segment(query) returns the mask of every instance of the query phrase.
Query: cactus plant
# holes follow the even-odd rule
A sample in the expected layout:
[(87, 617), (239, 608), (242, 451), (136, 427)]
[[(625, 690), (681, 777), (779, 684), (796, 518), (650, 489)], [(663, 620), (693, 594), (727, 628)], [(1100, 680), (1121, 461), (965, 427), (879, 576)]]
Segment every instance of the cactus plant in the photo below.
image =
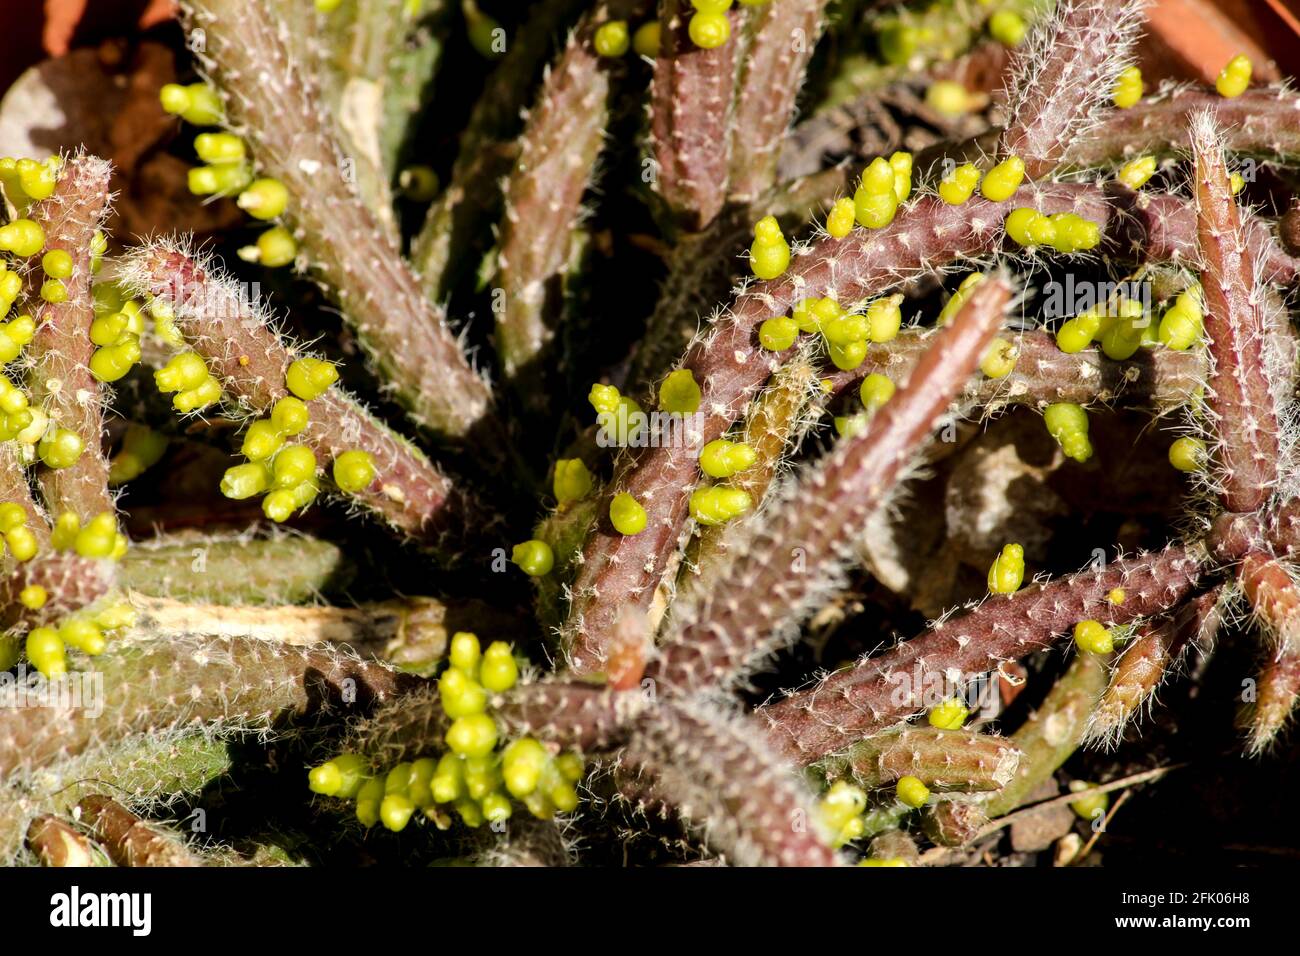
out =
[[(1234, 58), (1215, 87), (1148, 90), (1136, 65), (1144, 4), (1095, 1), (906, 4), (888, 12), (821, 0), (550, 0), (498, 21), (474, 4), (180, 0), (192, 72), (157, 91), (176, 134), (195, 132), (187, 190), (247, 216), (207, 249), (184, 234), (114, 235), (110, 163), (85, 149), (0, 160), (7, 219), (0, 232), (0, 534), (4, 539), (0, 650), (0, 859), (48, 865), (239, 865), (396, 854), (398, 830), (424, 861), (553, 866), (643, 852), (646, 859), (756, 865), (914, 865), (1000, 835), (997, 823), (1080, 766), (1122, 778), (1107, 750), (1143, 754), (1141, 716), (1192, 653), (1213, 669), (1215, 644), (1260, 635), (1243, 717), (1248, 753), (1275, 760), (1300, 689), (1300, 495), (1293, 483), (1296, 345), (1285, 298), (1300, 269), (1293, 227), (1273, 222), (1288, 180), (1246, 181), (1239, 158), (1284, 170), (1295, 161), (1293, 90), (1252, 85), (1249, 59)], [(784, 157), (856, 99), (905, 89), (942, 136), (788, 177)], [(1113, 533), (1045, 527), (1013, 493), (988, 490), (1004, 465), (1048, 499), (1179, 490)], [(220, 835), (167, 824), (236, 779), (288, 819), (231, 817)], [(941, 74), (947, 63), (993, 46), (1007, 62), (1002, 93), (990, 98)], [(938, 486), (945, 498), (932, 552), (901, 515)], [(74, 707), (25, 707), (32, 695), (77, 693)], [(1125, 469), (1159, 442), (1152, 478)]]

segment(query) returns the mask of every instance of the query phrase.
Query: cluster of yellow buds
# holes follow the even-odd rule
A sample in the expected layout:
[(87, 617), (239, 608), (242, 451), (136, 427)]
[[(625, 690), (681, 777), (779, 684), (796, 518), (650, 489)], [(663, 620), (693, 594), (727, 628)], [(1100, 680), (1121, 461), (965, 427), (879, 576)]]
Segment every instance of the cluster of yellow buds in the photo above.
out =
[(1087, 620), (1076, 623), (1073, 633), (1075, 643), (1083, 650), (1095, 654), (1108, 654), (1113, 650), (1114, 644), (1113, 636), (1110, 630), (1096, 620)]
[[(1063, 323), (1056, 333), (1057, 346), (1064, 352), (1072, 354), (1081, 351), (1095, 341), (1100, 343), (1103, 353), (1114, 360), (1121, 361), (1128, 359), (1144, 344), (1152, 344), (1160, 340), (1157, 326), (1139, 302), (1120, 296), (1085, 311)], [(1176, 330), (1180, 335), (1186, 331), (1180, 324), (1180, 312), (1171, 322), (1169, 329), (1170, 342), (1182, 340), (1173, 336)], [(1199, 333), (1199, 325), (1192, 337)]]
[[(751, 495), (743, 489), (721, 484), (699, 486), (691, 495), (689, 504), (691, 516), (702, 525), (709, 526), (721, 525), (749, 511), (754, 504)], [(699, 460), (701, 470), (712, 479), (726, 480), (752, 467), (757, 459), (756, 451), (745, 442), (719, 439), (704, 445)]]
[(512, 797), (521, 801), (531, 814), (542, 819), (577, 808), (578, 796), (575, 786), (585, 772), (578, 754), (555, 752), (530, 736), (517, 739), (500, 748), (499, 728), (488, 711), (489, 694), (505, 692), (518, 681), (518, 666), (507, 643), (495, 641), (483, 650), (476, 634), (458, 631), (449, 644), (449, 666), (438, 681), (439, 693), (445, 712), (453, 721), (444, 738), (450, 752), (399, 764), (382, 776), (370, 776), (364, 758), (346, 753), (309, 771), (309, 788), (316, 793), (356, 800), (356, 816), (367, 827), (380, 823), (394, 832), (405, 828), (417, 810), (442, 830), (452, 822), (441, 808), (448, 804), (469, 828), (504, 820), (513, 815)]
[(864, 836), (866, 831), (866, 821), (864, 815), (867, 803), (867, 794), (859, 787), (844, 780), (838, 780), (832, 784), (818, 802), (816, 807), (819, 820), (828, 836), (828, 840), (833, 847), (838, 848)]
[[(194, 143), (195, 153), (204, 164), (189, 170), (188, 187), (193, 194), (203, 196), (220, 196), (237, 195), (236, 204), (256, 220), (266, 221), (277, 219), (286, 211), (289, 199), (288, 189), (283, 183), (272, 177), (255, 178), (247, 147), (241, 138), (229, 132), (204, 132), (195, 137)], [(166, 84), (160, 92), (160, 100), (165, 110), (196, 126), (215, 126), (223, 122), (223, 111), (217, 93), (205, 84), (197, 83), (192, 85)], [(255, 243), (238, 249), (239, 258), (274, 268), (291, 264), (298, 256), (298, 243), (292, 232), (283, 225), (276, 225), (263, 232)]]
[(1169, 348), (1177, 350), (1187, 350), (1199, 340), (1203, 332), (1203, 312), (1201, 300), (1201, 289), (1198, 283), (1179, 294), (1172, 305), (1166, 310), (1160, 321), (1157, 332), (1158, 340)]
[(1100, 227), (1094, 222), (1082, 218), (1073, 213), (1064, 212), (1046, 216), (1031, 208), (1024, 207), (1013, 210), (1006, 218), (1005, 225), (1008, 236), (1023, 247), (1046, 245), (1062, 253), (1069, 253), (1091, 250), (1101, 241)]
[[(56, 626), (37, 626), (27, 633), (25, 645), (27, 659), (45, 678), (54, 679), (67, 673), (67, 648), (71, 647), (92, 656), (97, 656), (105, 650), (109, 638), (122, 629), (134, 625), (136, 611), (124, 600), (111, 602), (101, 610), (84, 610), (71, 615)], [(41, 593), (32, 597), (33, 602), (43, 606), (48, 597), (43, 588), (35, 587)]]
[(860, 183), (853, 197), (856, 221), (865, 228), (878, 229), (889, 225), (893, 220), (899, 205), (910, 196), (913, 159), (911, 153), (899, 151), (892, 154), (888, 160), (878, 156), (864, 171)]
[(191, 350), (177, 353), (164, 367), (154, 373), (155, 382), (160, 392), (175, 393), (172, 400), (174, 408), (183, 414), (198, 411), (220, 401), (222, 394), (220, 383), (210, 373), (202, 357)]
[[(51, 156), (42, 162), (28, 158), (18, 159), (10, 157), (0, 158), (0, 182), (9, 201), (21, 212), (31, 203), (49, 198), (56, 188), (63, 162), (60, 156)], [(35, 253), (24, 253), (29, 256)]]
[(56, 517), (51, 534), (51, 546), (57, 551), (74, 550), (80, 557), (118, 560), (125, 554), (128, 547), (128, 539), (118, 528), (115, 515), (110, 511), (104, 511), (94, 516), (83, 526), (78, 516), (70, 511), (64, 511)]
[(19, 562), (26, 562), (35, 557), (38, 551), (38, 539), (28, 524), (29, 517), (25, 508), (17, 502), (8, 501), (0, 504), (0, 531), (3, 535), (3, 546), (0, 546), (0, 555), (6, 550)]
[(595, 383), (589, 392), (588, 400), (596, 412), (598, 424), (609, 442), (619, 445), (631, 444), (640, 437), (646, 426), (646, 420), (638, 401), (628, 396), (622, 395), (616, 386)]
[(90, 331), (90, 338), (97, 347), (91, 358), (89, 366), (96, 378), (104, 382), (114, 382), (124, 377), (141, 358), (140, 336), (130, 330), (131, 320), (127, 313), (119, 312), (94, 318)]
[[(30, 446), (40, 440), (44, 433), (44, 427), (48, 420), (41, 409), (30, 407), (29, 400), (25, 392), (11, 381), (6, 375), (0, 374), (0, 441), (18, 440), (22, 444)], [(39, 430), (34, 427), (41, 426)]]

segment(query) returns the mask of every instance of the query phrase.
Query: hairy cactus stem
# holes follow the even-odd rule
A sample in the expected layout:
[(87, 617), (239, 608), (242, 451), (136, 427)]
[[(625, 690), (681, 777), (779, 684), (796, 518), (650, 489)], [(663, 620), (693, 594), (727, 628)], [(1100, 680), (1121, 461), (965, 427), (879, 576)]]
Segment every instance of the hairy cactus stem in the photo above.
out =
[[(60, 707), (0, 706), (0, 776), (22, 769), (31, 770), (136, 733), (200, 725), (232, 731), (269, 729), (277, 720), (288, 715), (322, 711), (334, 706), (361, 709), (412, 687), (417, 679), (401, 675), (378, 663), (366, 663), (324, 646), (298, 648), (254, 640), (192, 638), (145, 643), (114, 642), (106, 653), (96, 658), (86, 680), (102, 681), (102, 714), (87, 706)], [(18, 693), (12, 687), (4, 695)]]
[(729, 189), (731, 199), (742, 202), (752, 201), (775, 183), (780, 147), (785, 138), (794, 110), (796, 97), (822, 28), (827, 0), (790, 0), (765, 4), (750, 18), (748, 45), (741, 64), (731, 123)]
[[(159, 296), (172, 305), (177, 327), (242, 409), (266, 413), (277, 400), (287, 395), (286, 373), (298, 355), (274, 332), (272, 320), (257, 303), (249, 302), (232, 280), (176, 243), (159, 241), (130, 251), (122, 262), (123, 281), (138, 292)], [(340, 387), (334, 386), (310, 402), (310, 423), (302, 436), (324, 465), (346, 451), (358, 449), (371, 454), (377, 478), (354, 495), (356, 501), (399, 532), (453, 557), (468, 536), (492, 528), (495, 519), (477, 503), (471, 494), (438, 469), (409, 442), (392, 431)]]
[(1118, 743), (1126, 726), (1153, 697), (1188, 647), (1208, 646), (1221, 624), (1223, 587), (1219, 585), (1188, 601), (1173, 616), (1145, 623), (1119, 655), (1111, 671), (1108, 685), (1088, 719), (1084, 737), (1086, 742), (1113, 746)]
[[(1006, 595), (992, 595), (966, 614), (936, 623), (922, 635), (829, 676), (824, 681), (760, 708), (769, 723), (772, 739), (789, 757), (807, 764), (901, 720), (959, 691), (959, 685), (998, 668), (1002, 663), (1047, 647), (1080, 621), (1092, 619), (1112, 627), (1165, 611), (1181, 603), (1200, 579), (1207, 561), (1202, 548), (1172, 545), (1161, 551), (1116, 561)], [(1123, 588), (1127, 598), (1119, 605), (1109, 598), (1115, 588)], [(945, 690), (933, 700), (935, 687)]]
[[(1013, 338), (1018, 353), (1013, 371), (1003, 378), (978, 377), (970, 380), (962, 398), (990, 411), (1013, 404), (1039, 408), (1052, 403), (1068, 402), (1082, 405), (1119, 403), (1166, 413), (1189, 402), (1204, 381), (1205, 356), (1198, 350), (1141, 349), (1126, 361), (1111, 360), (1095, 347), (1071, 354), (1062, 352), (1051, 332), (1023, 331)], [(832, 371), (825, 374), (834, 395), (855, 389), (866, 375), (880, 372), (894, 381), (905, 380), (935, 333), (928, 329), (904, 329), (890, 342), (870, 345), (863, 364), (851, 371)]]
[(442, 302), (451, 292), (462, 270), (471, 264), (476, 264), (482, 252), (482, 236), (489, 233), (490, 221), (500, 204), (500, 180), (509, 173), (516, 158), (516, 146), (508, 141), (515, 136), (535, 78), (550, 53), (553, 38), (584, 3), (580, 0), (543, 0), (532, 5), (529, 19), (511, 40), (504, 57), (488, 79), (486, 87), (476, 101), (460, 142), (448, 185), (427, 211), (423, 226), (411, 245), (411, 258), (427, 298)]
[(343, 586), (352, 573), (341, 549), (335, 544), (303, 535), (282, 534), (264, 538), (179, 533), (136, 542), (117, 563), (117, 584), (124, 589), (173, 600), (223, 605), (271, 605), (294, 604), (315, 600), (326, 590)]
[(824, 842), (816, 824), (810, 794), (782, 760), (763, 742), (761, 729), (749, 719), (732, 716), (697, 698), (665, 698), (643, 715), (623, 758), (631, 766), (640, 768), (653, 782), (654, 791), (675, 807), (684, 820), (700, 829), (709, 844), (740, 866), (833, 866), (839, 862), (838, 855)]
[(544, 371), (555, 335), (553, 302), (548, 309), (548, 290), (568, 266), (568, 239), (580, 221), (584, 196), (603, 144), (608, 118), (614, 59), (599, 56), (593, 43), (596, 31), (608, 20), (627, 19), (641, 6), (641, 0), (608, 0), (583, 17), (554, 67), (548, 71), (519, 143), (517, 163), (505, 186), (505, 214), (500, 232), (498, 281), (504, 299), (496, 315), (496, 348), (505, 374), (531, 412), (545, 412), (548, 394)]
[(88, 795), (77, 806), (80, 818), (116, 865), (126, 867), (191, 867), (200, 865), (196, 857), (179, 841), (178, 837), (144, 821), (113, 799), (102, 795)]
[[(677, 611), (672, 631), (662, 644), (660, 659), (649, 673), (678, 688), (697, 688), (734, 681), (790, 638), (794, 628), (841, 577), (844, 557), (872, 514), (892, 493), (902, 472), (928, 438), (983, 357), (992, 338), (1002, 326), (1011, 288), (1005, 279), (990, 277), (976, 286), (966, 305), (934, 340), (909, 379), (858, 435), (841, 440), (827, 457), (802, 476), (790, 499), (747, 523), (732, 544), (736, 558), (727, 564), (697, 606)], [(798, 572), (791, 573), (792, 554), (804, 563)]]
[(1171, 156), (1189, 148), (1188, 125), (1192, 116), (1206, 110), (1213, 111), (1221, 128), (1222, 143), (1227, 152), (1279, 159), (1300, 155), (1300, 133), (1294, 121), (1300, 99), (1294, 91), (1276, 87), (1251, 89), (1237, 97), (1227, 100), (1212, 90), (1176, 86), (1154, 96), (1147, 97), (1129, 109), (1112, 111), (1105, 120), (1067, 148), (1061, 162), (1074, 167), (1102, 166), (1144, 155)]
[(1032, 179), (1044, 176), (1056, 167), (1069, 145), (1081, 138), (1100, 121), (1121, 71), (1126, 67), (1141, 24), (1143, 3), (1111, 0), (1061, 0), (1053, 16), (1044, 18), (1013, 56), (1003, 94), (1010, 119), (1000, 139), (999, 151), (1002, 156), (1019, 156), (1024, 160), (1026, 172)]
[[(703, 443), (719, 438), (743, 413), (750, 399), (790, 354), (765, 352), (756, 345), (756, 330), (762, 322), (808, 296), (833, 295), (841, 302), (857, 302), (945, 266), (955, 260), (994, 251), (1003, 243), (1002, 219), (1014, 208), (1031, 207), (1046, 215), (1069, 211), (1098, 223), (1109, 240), (1145, 261), (1164, 262), (1195, 258), (1197, 222), (1192, 204), (1175, 196), (1139, 196), (1123, 186), (1095, 186), (1051, 182), (1024, 186), (1005, 204), (974, 198), (959, 206), (948, 205), (936, 196), (919, 196), (881, 230), (858, 230), (842, 240), (825, 238), (804, 249), (781, 278), (747, 287), (688, 350), (680, 365), (692, 372), (703, 393)], [(697, 467), (694, 450), (673, 442), (623, 455), (607, 490), (602, 512), (615, 495), (628, 492), (647, 510), (647, 530), (628, 538), (604, 521), (595, 522), (586, 541), (567, 627), (571, 664), (580, 671), (599, 669), (599, 654), (619, 604), (631, 600), (647, 608), (681, 537)], [(1299, 263), (1280, 249), (1263, 223), (1253, 222), (1248, 232), (1250, 248), (1264, 263), (1262, 276), (1272, 282), (1293, 282)]]
[(829, 758), (818, 765), (831, 780), (847, 775), (863, 788), (876, 789), (894, 784), (903, 776), (915, 776), (932, 790), (947, 792), (982, 792), (999, 790), (1013, 777), (1021, 755), (1010, 740), (965, 729), (949, 730), (923, 726), (908, 726), (901, 729), (874, 736), (853, 745), (843, 753)]
[[(699, 232), (720, 213), (727, 195), (729, 140), (737, 75), (736, 58), (739, 39), (705, 50), (691, 41), (687, 30), (692, 11), (686, 0), (662, 0), (660, 7), (661, 39), (652, 82), (650, 124), (656, 191), (689, 229)], [(739, 37), (746, 12), (734, 9), (727, 12), (733, 37)]]
[(345, 163), (321, 110), (315, 89), (305, 80), (284, 41), (278, 15), (262, 0), (185, 0), (188, 27), (205, 30), (205, 46), (200, 58), (222, 92), (228, 119), (239, 134), (247, 138), (260, 169), (283, 182), (293, 198), (288, 211), (309, 261), (336, 297), (359, 338), (417, 425), (453, 439), (475, 438), (475, 447), (492, 446), (491, 435), (499, 426), (493, 417), (490, 392), (484, 380), (471, 368), (443, 312), (424, 297), (416, 277), (345, 176)]
[(1253, 755), (1262, 754), (1274, 743), (1293, 712), (1300, 697), (1300, 644), (1289, 643), (1279, 648), (1258, 675), (1255, 703), (1248, 711), (1248, 734), (1247, 751)]
[(1274, 640), (1280, 652), (1283, 647), (1300, 646), (1300, 591), (1287, 568), (1283, 563), (1265, 552), (1251, 551), (1243, 557), (1237, 571), (1237, 580), (1263, 630)]
[(68, 468), (41, 469), (40, 481), (49, 506), (53, 512), (73, 511), (84, 524), (99, 513), (113, 510), (113, 499), (108, 489), (108, 463), (102, 451), (102, 385), (88, 367), (94, 349), (89, 330), (95, 316), (91, 293), (91, 241), (109, 213), (110, 162), (82, 153), (66, 159), (53, 195), (34, 206), (28, 215), (44, 227), (47, 251), (61, 250), (72, 257), (72, 274), (62, 281), (67, 294), (63, 302), (40, 301), (34, 316), (37, 328), (28, 353), (34, 364), (29, 379), (34, 403), (40, 402), (52, 422), (77, 434), (85, 445), (81, 454)]
[(1278, 480), (1279, 447), (1277, 406), (1268, 374), (1274, 364), (1266, 353), (1269, 345), (1260, 296), (1255, 284), (1256, 263), (1245, 237), (1241, 214), (1234, 199), (1213, 114), (1204, 112), (1194, 115), (1190, 127), (1194, 165), (1198, 244), (1204, 302), (1204, 322), (1211, 362), (1206, 401), (1214, 421), (1223, 505), (1231, 512), (1252, 512), (1262, 507)]
[(510, 735), (528, 735), (561, 747), (589, 753), (610, 751), (626, 742), (641, 714), (654, 704), (638, 690), (619, 691), (593, 685), (572, 682), (543, 680), (519, 685), (492, 700), (492, 712), (502, 723)]

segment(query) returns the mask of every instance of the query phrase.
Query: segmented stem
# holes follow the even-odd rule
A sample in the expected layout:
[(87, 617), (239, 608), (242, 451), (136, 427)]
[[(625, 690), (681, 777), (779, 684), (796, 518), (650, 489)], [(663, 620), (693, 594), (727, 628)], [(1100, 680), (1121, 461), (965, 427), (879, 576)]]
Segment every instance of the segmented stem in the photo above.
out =
[(823, 765), (830, 779), (846, 774), (862, 787), (874, 789), (892, 785), (904, 775), (916, 776), (932, 790), (968, 792), (994, 791), (1006, 785), (1016, 771), (1021, 755), (1011, 740), (969, 730), (945, 730), (923, 726), (909, 727), (872, 737), (853, 745), (844, 755), (828, 759)]
[[(703, 392), (701, 442), (716, 440), (742, 415), (750, 400), (789, 355), (764, 351), (757, 346), (756, 331), (764, 320), (786, 312), (805, 296), (833, 295), (842, 303), (858, 302), (961, 259), (996, 250), (1003, 242), (1002, 220), (1013, 208), (1032, 207), (1045, 214), (1071, 212), (1098, 223), (1107, 238), (1139, 261), (1176, 262), (1195, 256), (1195, 211), (1190, 203), (1175, 196), (1137, 196), (1126, 188), (1046, 183), (1025, 185), (1005, 204), (975, 198), (953, 207), (934, 196), (921, 196), (899, 213), (891, 225), (879, 230), (858, 229), (842, 240), (825, 238), (805, 248), (782, 278), (746, 287), (688, 350), (681, 364), (692, 372)], [(612, 497), (625, 492), (634, 496), (647, 512), (647, 528), (635, 537), (621, 536), (603, 519), (594, 525), (585, 545), (567, 628), (572, 666), (580, 671), (599, 668), (599, 655), (619, 605), (630, 600), (647, 608), (683, 533), (690, 491), (697, 480), (695, 451), (677, 442), (631, 452), (619, 461), (599, 510), (604, 514)], [(1248, 232), (1250, 248), (1265, 262), (1262, 272), (1269, 281), (1291, 282), (1298, 262), (1283, 252), (1261, 222), (1253, 222)]]
[[(989, 411), (1016, 404), (1039, 408), (1052, 403), (1069, 402), (1084, 405), (1117, 403), (1165, 412), (1189, 403), (1204, 381), (1205, 356), (1199, 350), (1141, 349), (1126, 361), (1108, 359), (1097, 346), (1074, 353), (1064, 353), (1051, 332), (1024, 331), (1009, 338), (1018, 352), (1014, 369), (1005, 378), (974, 377), (967, 384), (962, 399)], [(904, 329), (891, 342), (869, 346), (864, 363), (852, 371), (831, 371), (826, 374), (834, 394), (856, 389), (866, 375), (879, 372), (894, 381), (906, 380), (935, 333), (933, 329)]]
[(1300, 100), (1294, 91), (1283, 88), (1254, 88), (1233, 99), (1225, 99), (1212, 90), (1177, 86), (1148, 97), (1129, 109), (1112, 111), (1104, 121), (1067, 149), (1062, 162), (1072, 166), (1097, 166), (1145, 155), (1168, 156), (1189, 148), (1188, 125), (1193, 115), (1206, 110), (1213, 111), (1220, 125), (1223, 146), (1227, 151), (1277, 159), (1300, 155), (1300, 131), (1294, 121)]
[(583, 199), (603, 144), (611, 85), (610, 59), (598, 56), (592, 43), (595, 32), (607, 19), (624, 19), (637, 0), (602, 3), (581, 21), (554, 67), (549, 70), (518, 146), (518, 161), (505, 187), (505, 215), (501, 230), (498, 282), (504, 298), (496, 315), (496, 348), (506, 377), (520, 393), (525, 406), (535, 411), (545, 411), (548, 397), (544, 369), (555, 334), (555, 302), (550, 290), (569, 265), (569, 238), (581, 218)]
[(1186, 648), (1210, 643), (1222, 621), (1222, 587), (1218, 586), (1186, 603), (1174, 616), (1145, 624), (1125, 647), (1112, 668), (1108, 685), (1089, 718), (1084, 740), (1111, 746), (1118, 744), (1126, 726), (1154, 696)]
[(822, 28), (827, 0), (787, 0), (763, 5), (753, 16), (749, 28), (749, 42), (743, 58), (731, 123), (729, 189), (732, 200), (750, 202), (775, 183), (778, 155), (793, 115), (795, 101)]
[(116, 865), (126, 867), (187, 867), (198, 866), (199, 862), (179, 841), (176, 836), (144, 821), (116, 801), (104, 795), (89, 795), (78, 804), (80, 818)]
[(651, 88), (651, 130), (656, 190), (690, 230), (698, 231), (708, 225), (722, 209), (728, 190), (729, 136), (737, 74), (735, 57), (745, 13), (734, 8), (728, 12), (733, 40), (713, 49), (702, 49), (691, 42), (687, 26), (694, 11), (685, 0), (660, 0), (661, 41)]
[[(254, 640), (189, 638), (147, 643), (113, 642), (106, 653), (95, 659), (87, 680), (102, 681), (102, 693), (95, 701), (85, 697), (78, 707), (0, 706), (0, 775), (38, 768), (58, 759), (141, 732), (158, 732), (198, 724), (225, 731), (270, 729), (281, 717), (333, 707), (361, 709), (406, 687), (411, 681), (380, 664), (363, 662), (322, 647), (296, 648)], [(12, 686), (4, 691), (6, 705), (18, 690)]]

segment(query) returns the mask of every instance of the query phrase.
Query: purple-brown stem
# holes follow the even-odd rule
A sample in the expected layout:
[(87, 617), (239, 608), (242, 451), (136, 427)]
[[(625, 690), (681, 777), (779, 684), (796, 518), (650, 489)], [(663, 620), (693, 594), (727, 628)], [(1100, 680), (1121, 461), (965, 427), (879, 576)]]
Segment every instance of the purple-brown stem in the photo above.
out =
[[(290, 364), (301, 356), (274, 332), (272, 320), (229, 279), (205, 261), (197, 260), (179, 245), (160, 242), (131, 251), (124, 261), (124, 279), (139, 291), (161, 297), (173, 306), (177, 326), (243, 412), (267, 413), (278, 399), (287, 395), (286, 373)], [(413, 445), (389, 429), (337, 385), (309, 403), (310, 423), (302, 438), (325, 467), (344, 451), (356, 449), (368, 452), (374, 461), (377, 478), (353, 497), (398, 532), (451, 555), (461, 548), (468, 533), (492, 527), (493, 521), (472, 496), (441, 472)]]
[(103, 387), (88, 367), (95, 347), (90, 338), (90, 327), (95, 317), (91, 288), (91, 245), (108, 212), (110, 162), (82, 153), (67, 159), (52, 196), (36, 205), (28, 214), (45, 229), (46, 251), (63, 250), (73, 257), (72, 276), (62, 280), (67, 294), (63, 302), (40, 301), (34, 314), (37, 330), (28, 352), (34, 366), (29, 377), (33, 403), (43, 406), (53, 425), (74, 431), (84, 442), (84, 451), (73, 465), (60, 469), (40, 468), (40, 482), (51, 513), (74, 512), (83, 523), (102, 512), (114, 510), (108, 487), (109, 464), (103, 452)]
[(1202, 112), (1195, 115), (1190, 126), (1194, 165), (1197, 233), (1204, 304), (1204, 324), (1211, 364), (1206, 393), (1215, 431), (1222, 503), (1231, 512), (1254, 512), (1264, 504), (1278, 480), (1279, 454), (1278, 415), (1270, 383), (1271, 366), (1265, 351), (1269, 346), (1256, 277), (1254, 256), (1245, 237), (1241, 215), (1233, 195), (1218, 133), (1212, 114)]
[[(746, 287), (708, 330), (693, 343), (682, 362), (703, 389), (702, 443), (719, 438), (744, 412), (750, 400), (790, 354), (766, 352), (757, 345), (756, 329), (766, 318), (784, 313), (805, 296), (833, 295), (842, 303), (858, 302), (958, 260), (997, 250), (1003, 242), (1002, 220), (1014, 207), (1031, 206), (1046, 214), (1070, 211), (1099, 223), (1108, 239), (1141, 261), (1180, 261), (1195, 256), (1196, 214), (1190, 203), (1175, 196), (1138, 196), (1126, 188), (1059, 183), (1029, 184), (1004, 204), (977, 198), (953, 207), (934, 196), (919, 197), (882, 230), (857, 229), (844, 239), (825, 238), (800, 251), (783, 277)], [(682, 534), (689, 497), (698, 477), (695, 449), (671, 443), (625, 454), (618, 463), (586, 542), (567, 627), (571, 666), (579, 672), (597, 670), (617, 609), (629, 600), (647, 608)], [(1263, 277), (1272, 282), (1292, 282), (1298, 263), (1279, 248), (1262, 222), (1254, 222), (1248, 232), (1250, 247), (1265, 262)], [(631, 493), (648, 513), (647, 528), (636, 536), (620, 535), (605, 518), (610, 499), (623, 492)]]
[[(938, 703), (967, 682), (1010, 661), (1047, 647), (1081, 620), (1094, 619), (1110, 627), (1166, 611), (1181, 602), (1200, 579), (1205, 560), (1199, 551), (1173, 544), (1162, 551), (1110, 563), (1099, 570), (1088, 569), (1046, 584), (1035, 584), (1011, 595), (992, 595), (970, 612), (937, 624), (918, 637), (833, 674), (816, 685), (763, 707), (774, 743), (792, 760), (807, 764)], [(1116, 600), (1118, 590), (1123, 590), (1123, 602)]]
[(695, 46), (688, 34), (688, 23), (694, 11), (686, 0), (660, 0), (661, 39), (651, 89), (651, 132), (657, 191), (689, 228), (698, 231), (715, 219), (726, 198), (729, 158), (728, 139), (737, 73), (735, 57), (745, 13), (737, 8), (727, 12), (734, 39), (711, 50)]
[(789, 640), (800, 621), (841, 577), (844, 560), (872, 514), (895, 489), (902, 471), (929, 437), (983, 357), (992, 338), (1002, 326), (1011, 288), (1004, 279), (986, 276), (948, 326), (938, 333), (908, 380), (858, 435), (838, 441), (835, 450), (803, 476), (791, 496), (749, 522), (729, 549), (736, 555), (701, 597), (701, 606), (680, 612), (650, 674), (676, 687), (693, 690), (742, 679), (751, 666)]

